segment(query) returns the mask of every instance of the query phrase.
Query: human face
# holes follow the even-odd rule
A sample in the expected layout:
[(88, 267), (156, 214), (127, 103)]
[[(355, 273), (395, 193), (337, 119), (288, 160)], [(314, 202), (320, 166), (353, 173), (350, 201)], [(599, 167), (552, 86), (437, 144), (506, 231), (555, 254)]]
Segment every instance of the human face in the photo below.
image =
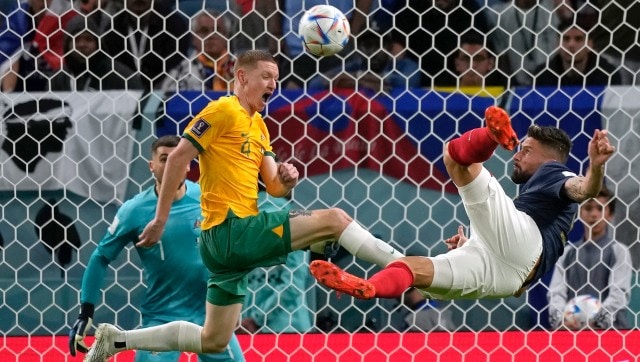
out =
[(89, 32), (84, 31), (75, 36), (74, 41), (74, 48), (77, 52), (81, 54), (83, 58), (92, 56), (98, 49), (98, 42), (94, 35)]
[(613, 217), (608, 203), (608, 199), (604, 196), (600, 196), (595, 198), (587, 200), (580, 208), (580, 218), (584, 225), (585, 235), (588, 239), (596, 239), (605, 234), (607, 226), (607, 221), (611, 221)]
[(212, 60), (217, 60), (227, 53), (227, 38), (228, 34), (223, 21), (215, 19), (206, 14), (203, 14), (196, 19), (196, 23), (194, 28), (193, 45), (197, 52), (207, 54)]
[(517, 184), (522, 184), (527, 182), (543, 163), (553, 160), (553, 156), (547, 148), (543, 146), (540, 142), (533, 138), (527, 137), (522, 143), (519, 151), (513, 156), (514, 164), (514, 168), (511, 177), (512, 181)]
[(279, 73), (277, 64), (267, 61), (258, 61), (254, 67), (241, 67), (236, 72), (235, 92), (239, 99), (242, 105), (247, 111), (251, 115), (256, 112), (262, 112), (264, 109), (269, 98), (276, 90)]
[(590, 50), (591, 42), (587, 40), (587, 36), (585, 32), (576, 27), (569, 28), (563, 33), (561, 42), (560, 55), (564, 63), (572, 64), (586, 62), (588, 58)]
[[(156, 186), (158, 187), (161, 185), (166, 164), (167, 159), (169, 155), (176, 147), (159, 146), (152, 155), (152, 159), (149, 163), (150, 170), (153, 176), (156, 181)], [(184, 172), (184, 176), (182, 182), (180, 183), (180, 187), (183, 185), (189, 171), (190, 167), (188, 165)]]
[(481, 44), (462, 44), (462, 45), (455, 60), (455, 65), (456, 71), (461, 75), (460, 82), (460, 86), (482, 86), (484, 77), (493, 69), (495, 61), (488, 51)]

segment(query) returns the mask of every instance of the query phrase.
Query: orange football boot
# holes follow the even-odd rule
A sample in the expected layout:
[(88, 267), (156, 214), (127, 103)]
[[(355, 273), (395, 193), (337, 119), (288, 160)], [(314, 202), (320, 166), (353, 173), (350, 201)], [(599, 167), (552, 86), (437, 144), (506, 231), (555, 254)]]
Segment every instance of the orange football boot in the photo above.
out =
[(339, 292), (347, 294), (359, 299), (372, 299), (375, 295), (375, 288), (370, 282), (346, 272), (334, 264), (323, 260), (315, 260), (310, 263), (310, 269), (311, 273), (319, 282), (327, 287), (335, 290)]
[(491, 138), (507, 150), (513, 150), (519, 143), (518, 136), (511, 126), (511, 121), (509, 116), (504, 109), (496, 106), (491, 106), (486, 109), (485, 113), (486, 125), (490, 129)]

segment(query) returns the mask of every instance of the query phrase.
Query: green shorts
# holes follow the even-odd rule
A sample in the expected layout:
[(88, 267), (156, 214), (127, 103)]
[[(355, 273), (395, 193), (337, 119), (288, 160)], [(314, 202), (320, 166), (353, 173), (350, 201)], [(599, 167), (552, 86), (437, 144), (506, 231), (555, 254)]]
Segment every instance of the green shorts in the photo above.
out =
[(210, 277), (208, 282), (207, 301), (216, 305), (226, 305), (242, 303), (247, 292), (247, 274), (257, 267), (267, 267), (285, 263), (287, 254), (291, 252), (291, 239), (288, 209), (274, 212), (261, 212), (257, 215), (243, 218), (229, 217), (223, 223), (212, 228), (201, 232), (200, 245), (200, 252), (204, 265), (210, 270)]

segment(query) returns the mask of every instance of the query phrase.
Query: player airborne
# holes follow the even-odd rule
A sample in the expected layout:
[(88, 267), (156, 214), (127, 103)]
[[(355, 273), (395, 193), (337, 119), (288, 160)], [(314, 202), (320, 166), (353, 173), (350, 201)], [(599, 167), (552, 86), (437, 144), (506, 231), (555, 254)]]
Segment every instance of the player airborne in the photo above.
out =
[(486, 109), (486, 127), (473, 129), (444, 145), (444, 160), (448, 173), (457, 187), (470, 220), (470, 236), (468, 240), (463, 239), (447, 253), (433, 257), (410, 256), (393, 261), (384, 269), (367, 280), (348, 274), (329, 262), (317, 260), (311, 263), (310, 268), (315, 278), (328, 287), (361, 299), (398, 297), (410, 286), (421, 288), (430, 298), (443, 299), (502, 297), (521, 294), (532, 283), (551, 270), (562, 253), (580, 202), (596, 196), (602, 187), (605, 165), (616, 149), (609, 143), (606, 130), (596, 130), (588, 146), (590, 164), (585, 176), (577, 176), (565, 165), (571, 148), (571, 140), (561, 129), (553, 127), (530, 126), (520, 149), (514, 156), (514, 168), (511, 178), (514, 183), (522, 185), (519, 196), (514, 200), (508, 197), (498, 182), (482, 164), (491, 157), (498, 145), (512, 151), (519, 143), (506, 111), (496, 107)]

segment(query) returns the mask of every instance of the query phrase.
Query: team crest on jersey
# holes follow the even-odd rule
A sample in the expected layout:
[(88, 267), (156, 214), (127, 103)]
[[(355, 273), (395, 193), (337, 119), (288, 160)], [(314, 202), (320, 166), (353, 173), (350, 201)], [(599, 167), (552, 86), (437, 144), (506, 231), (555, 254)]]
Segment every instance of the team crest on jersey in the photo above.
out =
[(196, 121), (194, 125), (192, 126), (191, 131), (193, 134), (200, 138), (207, 130), (211, 127), (209, 123), (207, 122), (202, 118), (200, 118), (200, 119)]
[(198, 219), (194, 221), (193, 228), (196, 229), (197, 229), (201, 227), (201, 220)]

